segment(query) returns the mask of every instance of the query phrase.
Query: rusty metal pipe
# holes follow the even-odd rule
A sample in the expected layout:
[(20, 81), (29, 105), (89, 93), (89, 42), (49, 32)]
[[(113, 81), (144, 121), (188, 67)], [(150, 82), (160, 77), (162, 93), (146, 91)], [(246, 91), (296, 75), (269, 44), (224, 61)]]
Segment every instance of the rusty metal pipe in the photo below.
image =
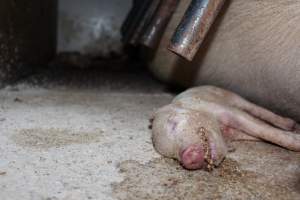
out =
[(177, 28), (172, 38), (168, 49), (177, 54), (191, 61), (194, 57), (201, 45), (205, 37), (218, 14), (224, 4), (225, 0), (192, 0), (192, 1), (187, 10), (181, 22)]
[(135, 32), (131, 38), (129, 42), (130, 44), (134, 46), (138, 45), (139, 41), (142, 36), (144, 30), (146, 30), (150, 23), (153, 16), (154, 15), (157, 8), (160, 2), (160, 0), (152, 0), (149, 6), (145, 12), (145, 13), (140, 20), (138, 25), (136, 28)]
[(126, 44), (130, 42), (130, 41), (134, 35), (141, 21), (141, 20), (144, 16), (152, 0), (147, 0), (139, 1), (141, 0), (137, 0), (133, 2), (133, 6), (126, 19), (121, 28), (122, 36), (122, 42)]
[(133, 4), (123, 23), (122, 24), (121, 29), (121, 33), (123, 37), (124, 37), (126, 33), (130, 26), (132, 26), (133, 21), (135, 17), (137, 11), (139, 7), (142, 2), (142, 1), (133, 0)]
[(155, 48), (159, 43), (169, 21), (177, 7), (179, 0), (161, 0), (155, 12), (154, 16), (153, 16), (149, 25), (142, 36), (142, 37), (140, 41), (141, 44), (150, 48)]

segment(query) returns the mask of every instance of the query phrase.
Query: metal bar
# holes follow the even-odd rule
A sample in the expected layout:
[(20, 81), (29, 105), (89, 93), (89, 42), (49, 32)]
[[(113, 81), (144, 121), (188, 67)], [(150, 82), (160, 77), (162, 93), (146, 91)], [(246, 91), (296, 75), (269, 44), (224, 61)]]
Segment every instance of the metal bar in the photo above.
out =
[(166, 27), (170, 20), (173, 14), (176, 9), (179, 2), (179, 0), (161, 0), (153, 17), (151, 20), (150, 24), (146, 30), (145, 31), (142, 37), (140, 42), (141, 44), (150, 48), (156, 48), (156, 47), (159, 43), (166, 28)]
[(121, 27), (121, 32), (122, 36), (126, 36), (125, 35), (129, 27), (132, 26), (133, 19), (135, 18), (136, 13), (142, 2), (143, 1), (133, 0), (133, 2), (132, 6), (123, 23)]
[(160, 2), (160, 0), (152, 0), (148, 8), (145, 12), (145, 13), (139, 23), (139, 24), (136, 29), (134, 34), (129, 42), (130, 44), (135, 46), (136, 45), (138, 44), (139, 40), (142, 36), (143, 31), (148, 27), (153, 16), (154, 15), (157, 8)]
[(168, 49), (177, 54), (191, 61), (194, 57), (201, 45), (205, 37), (218, 14), (225, 2), (225, 0), (193, 0), (190, 5), (185, 14), (181, 22), (177, 28), (172, 38)]
[(121, 30), (123, 33), (123, 35), (122, 40), (125, 44), (129, 42), (133, 36), (136, 30), (136, 29), (139, 25), (141, 19), (142, 19), (146, 12), (152, 0), (142, 0), (144, 1), (138, 0), (136, 4), (134, 5), (121, 29)]

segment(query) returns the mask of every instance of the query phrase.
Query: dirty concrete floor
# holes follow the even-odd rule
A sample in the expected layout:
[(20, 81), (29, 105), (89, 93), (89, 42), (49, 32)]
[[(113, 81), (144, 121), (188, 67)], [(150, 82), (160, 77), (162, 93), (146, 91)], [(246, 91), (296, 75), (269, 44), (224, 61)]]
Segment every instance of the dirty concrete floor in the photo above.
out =
[(161, 158), (154, 150), (151, 143), (151, 132), (148, 128), (150, 115), (158, 108), (170, 102), (173, 96), (162, 86), (143, 73), (135, 73), (123, 72), (117, 74), (113, 72), (101, 72), (93, 71), (87, 72), (80, 70), (69, 72), (55, 70), (55, 72), (33, 78), (0, 90), (0, 196), (1, 200), (16, 199), (28, 200), (85, 199), (101, 199), (105, 200), (116, 199), (128, 200), (153, 199), (189, 199), (300, 199), (300, 154), (282, 149), (273, 145), (253, 142), (235, 143), (236, 151), (230, 154), (221, 167), (212, 172), (196, 171), (187, 171), (183, 169), (173, 160)]

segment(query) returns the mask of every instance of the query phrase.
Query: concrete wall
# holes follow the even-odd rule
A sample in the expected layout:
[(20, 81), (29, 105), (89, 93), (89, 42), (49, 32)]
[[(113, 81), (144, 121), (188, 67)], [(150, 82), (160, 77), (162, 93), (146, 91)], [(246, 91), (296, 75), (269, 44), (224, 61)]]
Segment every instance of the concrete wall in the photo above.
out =
[(85, 54), (98, 54), (105, 55), (112, 51), (120, 52), (120, 27), (128, 12), (131, 6), (131, 0), (90, 0), (86, 1), (78, 0), (59, 0), (59, 13), (58, 46), (58, 52), (67, 51), (78, 51)]

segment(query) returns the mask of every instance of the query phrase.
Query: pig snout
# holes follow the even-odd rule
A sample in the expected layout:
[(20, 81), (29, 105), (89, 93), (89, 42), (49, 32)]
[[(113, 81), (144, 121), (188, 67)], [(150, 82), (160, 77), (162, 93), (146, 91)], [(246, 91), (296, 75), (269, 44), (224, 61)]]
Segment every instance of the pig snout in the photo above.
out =
[(184, 168), (191, 170), (202, 169), (205, 165), (205, 154), (203, 149), (201, 145), (197, 144), (196, 144), (188, 147), (183, 150), (182, 151), (180, 154), (180, 161)]

